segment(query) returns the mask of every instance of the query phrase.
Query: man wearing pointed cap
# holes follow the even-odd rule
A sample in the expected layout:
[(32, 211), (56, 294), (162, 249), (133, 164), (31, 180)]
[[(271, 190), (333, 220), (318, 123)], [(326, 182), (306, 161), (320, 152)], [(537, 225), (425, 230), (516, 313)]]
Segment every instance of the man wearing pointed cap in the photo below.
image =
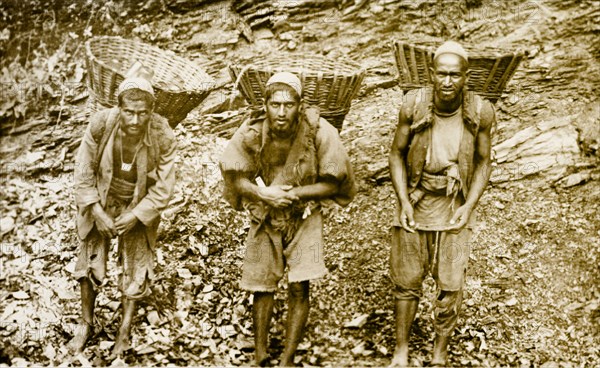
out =
[(432, 366), (445, 366), (447, 362), (447, 346), (456, 325), (462, 301), (464, 280), (469, 255), (470, 239), (475, 219), (474, 210), (487, 185), (491, 173), (490, 158), (490, 128), (496, 123), (493, 105), (465, 88), (469, 70), (468, 54), (459, 43), (448, 41), (436, 50), (431, 71), (434, 86), (408, 92), (400, 108), (399, 119), (389, 158), (391, 175), (398, 202), (393, 224), (390, 263), (390, 276), (395, 286), (394, 293), (396, 301), (396, 347), (391, 366), (407, 366), (409, 362), (409, 334), (422, 292), (422, 282), (429, 272), (437, 283), (437, 295), (434, 302), (434, 327), (435, 333)]
[(221, 158), (220, 166), (225, 182), (224, 197), (236, 210), (248, 210), (251, 222), (246, 244), (246, 251), (240, 287), (253, 293), (253, 312), (256, 364), (262, 366), (269, 363), (268, 334), (273, 312), (274, 295), (287, 267), (288, 273), (288, 314), (284, 349), (279, 362), (280, 366), (293, 366), (297, 347), (302, 337), (309, 313), (309, 282), (324, 276), (327, 271), (323, 258), (323, 229), (321, 201), (332, 200), (343, 206), (348, 204), (355, 195), (354, 175), (347, 154), (336, 129), (319, 115), (319, 109), (302, 103), (302, 86), (298, 77), (291, 73), (276, 73), (267, 81), (264, 99), (264, 108), (254, 112), (235, 133)]
[(153, 278), (154, 258), (154, 248), (161, 211), (167, 206), (174, 187), (175, 177), (176, 139), (166, 119), (153, 112), (155, 97), (151, 83), (146, 78), (126, 78), (118, 88), (118, 106), (98, 112), (91, 117), (76, 157), (74, 192), (78, 209), (77, 220), (77, 229), (81, 242), (80, 251), (74, 274), (81, 286), (82, 321), (68, 347), (74, 352), (80, 352), (93, 334), (95, 301), (98, 290), (106, 276), (106, 266), (112, 238), (118, 239), (118, 263), (122, 267), (119, 279), (119, 288), (122, 294), (123, 317), (110, 358), (115, 358), (129, 348), (130, 332), (136, 301), (150, 294), (149, 282)]

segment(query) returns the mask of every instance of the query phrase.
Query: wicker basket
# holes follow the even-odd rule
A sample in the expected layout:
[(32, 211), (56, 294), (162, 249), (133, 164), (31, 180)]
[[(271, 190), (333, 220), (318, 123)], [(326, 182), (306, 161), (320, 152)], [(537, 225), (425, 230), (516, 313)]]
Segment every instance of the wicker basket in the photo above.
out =
[[(470, 74), (467, 84), (467, 88), (494, 102), (500, 97), (506, 85), (513, 75), (524, 55), (521, 51), (509, 52), (493, 48), (471, 48), (465, 47), (469, 55), (469, 64)], [(434, 46), (430, 44), (417, 46), (396, 40), (393, 44), (394, 55), (399, 75), (399, 82), (402, 89), (407, 90), (419, 88), (432, 83), (430, 69), (433, 65)]]
[(301, 80), (303, 88), (303, 97), (306, 102), (313, 105), (319, 106), (322, 117), (328, 120), (338, 131), (342, 129), (344, 118), (350, 109), (352, 100), (358, 93), (366, 72), (360, 65), (347, 59), (333, 60), (317, 55), (301, 56), (271, 56), (253, 60), (251, 64), (242, 67), (238, 65), (230, 65), (229, 69), (231, 76), (242, 95), (251, 105), (262, 105), (266, 82), (274, 73), (284, 71), (291, 72), (297, 75)]
[(86, 115), (90, 116), (104, 109), (110, 108), (112, 106), (106, 105), (104, 105), (99, 102), (97, 97), (91, 91), (86, 102), (85, 107), (85, 111)]
[(140, 61), (154, 72), (153, 84), (156, 95), (155, 111), (169, 120), (169, 124), (174, 127), (186, 117), (188, 113), (207, 97), (216, 86), (213, 79), (195, 64), (183, 58), (155, 47), (139, 42), (118, 37), (103, 36), (90, 39), (86, 44), (86, 59), (88, 71), (88, 80), (90, 91), (100, 105), (115, 106), (117, 102), (116, 91), (128, 70), (136, 61)]

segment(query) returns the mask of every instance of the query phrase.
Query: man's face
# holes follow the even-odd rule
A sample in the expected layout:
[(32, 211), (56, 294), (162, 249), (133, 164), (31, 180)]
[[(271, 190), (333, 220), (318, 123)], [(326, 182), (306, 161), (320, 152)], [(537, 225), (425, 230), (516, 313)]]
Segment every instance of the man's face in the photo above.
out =
[(300, 103), (295, 100), (287, 90), (279, 90), (274, 92), (270, 99), (266, 104), (266, 108), (268, 117), (270, 130), (276, 135), (280, 137), (286, 137), (290, 135), (294, 132), (297, 121)]
[(460, 94), (468, 78), (468, 72), (466, 63), (460, 56), (448, 53), (439, 56), (434, 62), (434, 66), (432, 70), (433, 82), (436, 95), (440, 101), (447, 102), (453, 101), (460, 96)]
[(126, 136), (134, 138), (140, 138), (145, 131), (151, 116), (151, 109), (145, 101), (139, 100), (133, 100), (123, 99), (120, 109), (121, 125), (121, 129)]

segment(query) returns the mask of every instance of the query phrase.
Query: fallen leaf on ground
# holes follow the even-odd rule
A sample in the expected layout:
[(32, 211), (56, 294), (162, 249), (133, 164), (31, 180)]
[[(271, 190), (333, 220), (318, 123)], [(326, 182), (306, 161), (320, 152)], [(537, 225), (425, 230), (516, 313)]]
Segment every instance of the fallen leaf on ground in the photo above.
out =
[(344, 326), (346, 328), (360, 328), (364, 326), (368, 320), (369, 314), (363, 314), (346, 323)]
[(23, 300), (28, 299), (30, 298), (29, 294), (21, 290), (18, 291), (14, 292), (13, 291), (12, 296), (16, 299)]

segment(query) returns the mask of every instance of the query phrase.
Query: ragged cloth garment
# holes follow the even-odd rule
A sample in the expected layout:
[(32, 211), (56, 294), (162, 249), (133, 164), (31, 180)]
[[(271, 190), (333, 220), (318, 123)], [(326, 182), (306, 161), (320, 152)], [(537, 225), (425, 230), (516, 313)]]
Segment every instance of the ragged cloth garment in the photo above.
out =
[(414, 221), (427, 230), (438, 230), (443, 231), (449, 224), (455, 210), (464, 203), (464, 197), (461, 192), (462, 188), (462, 181), (460, 177), (458, 161), (460, 145), (465, 129), (462, 119), (462, 112), (460, 108), (453, 112), (448, 114), (435, 111), (434, 118), (434, 123), (431, 128), (430, 143), (427, 152), (421, 180), (416, 189), (408, 195), (414, 208)]
[(422, 294), (422, 283), (427, 275), (431, 274), (439, 288), (434, 304), (434, 327), (436, 334), (449, 336), (455, 328), (461, 307), (464, 279), (469, 259), (472, 228), (476, 217), (474, 211), (466, 226), (458, 231), (446, 231), (455, 210), (464, 203), (473, 174), (473, 162), (477, 133), (481, 126), (488, 126), (494, 119), (492, 106), (472, 93), (465, 91), (461, 108), (450, 114), (444, 114), (434, 110), (432, 89), (413, 91), (408, 101), (414, 101), (413, 106), (406, 106), (407, 111), (412, 111), (412, 139), (407, 158), (409, 198), (414, 210), (413, 215), (419, 229), (412, 234), (401, 227), (399, 219), (400, 207), (395, 211), (390, 258), (390, 276), (396, 287), (394, 294), (399, 300), (420, 298)]
[[(118, 237), (118, 265), (124, 269), (119, 275), (118, 287), (126, 298), (134, 300), (140, 299), (150, 294), (149, 281), (154, 278), (154, 253), (149, 244), (146, 227), (140, 221), (128, 233)], [(79, 254), (74, 273), (75, 279), (88, 278), (95, 287), (100, 287), (106, 275), (106, 268), (110, 247), (110, 239), (103, 237), (94, 226), (81, 244)], [(113, 177), (107, 200), (105, 210), (108, 215), (114, 218), (127, 210), (133, 196), (135, 185), (117, 177)]]
[[(323, 259), (322, 221), (319, 201), (301, 201), (286, 209), (271, 208), (262, 202), (249, 202), (238, 193), (235, 186), (235, 179), (241, 175), (254, 182), (258, 176), (268, 185), (280, 185), (303, 186), (326, 180), (338, 184), (338, 193), (331, 199), (343, 206), (347, 205), (356, 194), (354, 175), (349, 159), (336, 129), (324, 119), (320, 118), (318, 108), (301, 105), (297, 130), (283, 169), (277, 172), (270, 167), (264, 155), (268, 152), (271, 141), (268, 121), (264, 110), (256, 110), (245, 123), (234, 134), (221, 159), (220, 166), (225, 181), (224, 198), (237, 210), (248, 209), (252, 221), (247, 240), (247, 251), (242, 280), (242, 288), (255, 291), (271, 291), (276, 289), (277, 282), (282, 276), (286, 261), (290, 268), (289, 282), (297, 282), (322, 277), (326, 272)], [(295, 257), (295, 266), (287, 256)]]
[[(414, 219), (418, 225), (416, 233), (408, 233), (397, 224), (394, 228), (392, 243), (392, 279), (396, 280), (398, 285), (406, 289), (419, 289), (426, 274), (431, 273), (441, 290), (456, 291), (461, 289), (468, 260), (470, 236), (475, 218), (473, 213), (466, 227), (458, 231), (446, 231), (456, 208), (464, 203), (463, 195), (458, 196), (460, 189), (460, 179), (458, 173), (458, 149), (463, 130), (461, 127), (462, 121), (454, 117), (460, 113), (436, 116), (436, 120), (432, 128), (430, 149), (426, 159), (425, 169), (418, 187), (410, 195)], [(457, 132), (449, 132), (450, 128), (454, 128)]]
[[(441, 113), (434, 108), (432, 87), (411, 90), (406, 96), (405, 102), (402, 108), (411, 122), (410, 130), (411, 142), (406, 156), (407, 184), (409, 198), (415, 209), (415, 221), (427, 230), (442, 231), (446, 229), (455, 209), (462, 205), (467, 196), (473, 176), (476, 141), (479, 130), (489, 128), (495, 119), (493, 107), (490, 102), (465, 89), (461, 108), (450, 114)], [(400, 226), (400, 207), (398, 202), (393, 217), (393, 226)], [(471, 220), (467, 226), (473, 226)], [(474, 221), (475, 213), (470, 218)], [(425, 196), (426, 192), (432, 195)]]
[[(101, 111), (91, 117), (76, 158), (75, 173), (75, 197), (78, 208), (77, 223), (78, 235), (82, 241), (79, 260), (76, 267), (75, 278), (88, 277), (98, 286), (105, 276), (106, 260), (110, 240), (102, 237), (97, 230), (90, 209), (96, 203), (100, 203), (106, 213), (115, 218), (124, 211), (131, 211), (140, 221), (129, 233), (119, 237), (119, 259), (124, 268), (121, 287), (126, 297), (135, 298), (145, 296), (148, 289), (145, 280), (152, 277), (155, 241), (161, 212), (168, 205), (175, 183), (176, 139), (165, 118), (153, 113), (149, 122), (137, 155), (132, 167), (136, 174), (125, 175), (117, 170), (114, 160), (118, 160), (120, 144), (119, 133), (120, 129), (119, 108), (113, 108)], [(133, 179), (135, 183), (126, 180)]]

